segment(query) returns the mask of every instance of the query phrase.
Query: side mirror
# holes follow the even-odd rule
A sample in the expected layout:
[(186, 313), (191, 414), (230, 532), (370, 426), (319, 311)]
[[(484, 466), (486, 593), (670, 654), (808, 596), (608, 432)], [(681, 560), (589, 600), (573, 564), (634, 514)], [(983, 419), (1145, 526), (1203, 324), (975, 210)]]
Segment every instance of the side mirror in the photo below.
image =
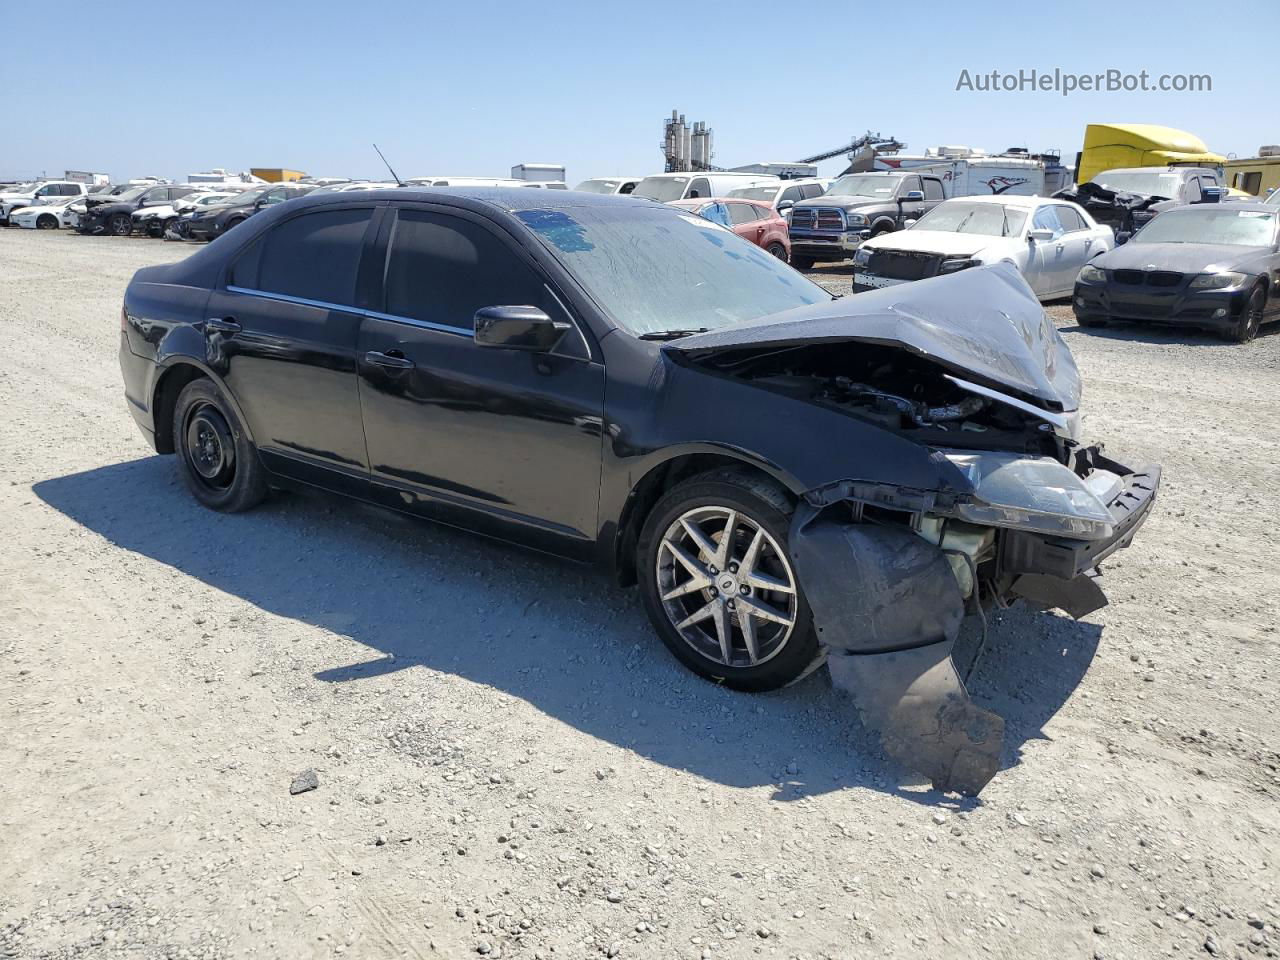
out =
[(779, 201), (776, 208), (779, 213), (794, 207), (795, 203), (794, 200), (785, 200)]
[(477, 345), (545, 353), (553, 349), (571, 327), (568, 323), (554, 320), (538, 308), (531, 306), (503, 306), (482, 307), (474, 316), (474, 339)]
[(1052, 241), (1054, 236), (1052, 229), (1031, 229), (1028, 234), (1028, 241), (1035, 243), (1035, 242), (1046, 243)]
[(1201, 203), (1219, 203), (1227, 196), (1229, 192), (1226, 188), (1218, 186), (1201, 188)]
[(1115, 242), (1117, 246), (1123, 245), (1129, 241), (1132, 235), (1130, 231), (1118, 231), (1115, 236)]
[(925, 199), (923, 191), (913, 190), (908, 192), (900, 199), (904, 202), (917, 202), (922, 201)]

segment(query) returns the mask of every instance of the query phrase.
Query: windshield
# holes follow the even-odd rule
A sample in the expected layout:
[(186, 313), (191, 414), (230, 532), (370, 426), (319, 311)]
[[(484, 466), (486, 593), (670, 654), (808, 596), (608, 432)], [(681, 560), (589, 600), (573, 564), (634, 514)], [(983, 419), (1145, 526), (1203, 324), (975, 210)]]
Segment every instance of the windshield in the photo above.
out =
[(910, 229), (917, 230), (927, 230), (998, 237), (1007, 237), (1020, 235), (1026, 219), (1026, 211), (1007, 207), (1003, 204), (948, 201), (939, 205), (918, 219)]
[(114, 196), (114, 201), (123, 202), (129, 202), (138, 199), (147, 190), (151, 188), (148, 185), (141, 187), (134, 187)]
[(1180, 177), (1176, 174), (1165, 172), (1104, 172), (1096, 176), (1093, 181), (1110, 190), (1160, 196), (1173, 199), (1179, 195)]
[(640, 204), (626, 210), (609, 207), (578, 207), (567, 210), (527, 210), (516, 213), (586, 289), (603, 310), (622, 327), (636, 336), (674, 330), (716, 329), (793, 308), (832, 300), (830, 294), (761, 248), (708, 221), (678, 210)]
[(757, 186), (751, 187), (737, 188), (728, 192), (726, 196), (736, 198), (753, 200), (768, 203), (772, 203), (780, 188), (776, 186)]
[(690, 177), (655, 177), (645, 177), (633, 191), (633, 195), (658, 200), (665, 202), (682, 198)]
[(1186, 243), (1252, 246), (1269, 246), (1273, 243), (1277, 214), (1263, 211), (1233, 210), (1228, 207), (1224, 208), (1184, 210), (1175, 210), (1159, 215), (1133, 236), (1131, 243)]
[(901, 178), (878, 175), (861, 174), (844, 176), (838, 179), (827, 191), (827, 196), (856, 196), (872, 198), (883, 198), (892, 197), (895, 187)]
[(1276, 206), (1280, 206), (1280, 188), (1275, 188), (1265, 201), (1266, 204)]
[(607, 179), (589, 179), (578, 184), (574, 189), (578, 191), (602, 194), (615, 194), (623, 181)]

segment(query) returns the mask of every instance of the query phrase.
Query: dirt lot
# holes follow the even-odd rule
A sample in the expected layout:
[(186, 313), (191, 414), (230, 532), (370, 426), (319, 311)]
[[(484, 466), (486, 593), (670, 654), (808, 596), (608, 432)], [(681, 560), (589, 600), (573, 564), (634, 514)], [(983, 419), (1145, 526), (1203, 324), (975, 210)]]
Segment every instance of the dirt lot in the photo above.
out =
[[(753, 697), (710, 686), (683, 671), (648, 631), (637, 598), (591, 571), (321, 498), (283, 497), (247, 515), (223, 516), (199, 508), (180, 487), (171, 460), (150, 453), (124, 408), (116, 357), (121, 293), (134, 268), (185, 256), (180, 244), (0, 230), (0, 770), (0, 957), (769, 957), (1127, 958), (1280, 955), (1280, 722), (1277, 718), (1280, 552), (1280, 334), (1241, 347), (1178, 332), (1077, 330), (1065, 306), (1051, 306), (1086, 378), (1086, 432), (1125, 457), (1164, 463), (1164, 495), (1140, 539), (1105, 572), (1112, 606), (1082, 622), (1015, 610), (998, 619), (971, 684), (977, 701), (1009, 718), (1005, 767), (977, 802), (939, 796), (885, 757), (822, 672), (786, 692)], [(293, 797), (290, 782), (311, 767), (320, 787)], [(848, 271), (830, 267), (817, 275), (838, 288)]]

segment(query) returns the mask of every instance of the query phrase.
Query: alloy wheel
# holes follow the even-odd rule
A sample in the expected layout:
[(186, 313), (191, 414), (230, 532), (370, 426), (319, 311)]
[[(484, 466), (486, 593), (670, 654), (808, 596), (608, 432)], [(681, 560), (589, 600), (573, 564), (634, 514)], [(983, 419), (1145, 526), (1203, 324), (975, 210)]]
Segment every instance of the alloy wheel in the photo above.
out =
[(727, 667), (752, 667), (770, 660), (782, 650), (795, 630), (798, 610), (796, 579), (782, 547), (761, 525), (733, 507), (701, 506), (682, 513), (668, 528), (658, 546), (656, 575), (662, 606), (677, 634), (702, 657)]

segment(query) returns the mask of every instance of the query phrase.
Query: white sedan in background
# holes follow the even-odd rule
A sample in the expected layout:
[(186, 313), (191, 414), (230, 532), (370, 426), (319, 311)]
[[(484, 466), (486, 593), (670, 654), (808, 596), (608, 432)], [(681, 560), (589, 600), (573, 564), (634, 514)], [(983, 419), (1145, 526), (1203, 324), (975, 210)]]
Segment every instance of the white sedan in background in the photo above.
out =
[(71, 204), (83, 198), (76, 196), (65, 196), (39, 205), (14, 208), (9, 215), (9, 225), (30, 229), (56, 229), (74, 225), (76, 218), (75, 213), (69, 210)]
[(1115, 247), (1114, 231), (1095, 222), (1084, 209), (1073, 203), (1036, 196), (962, 196), (944, 201), (902, 231), (884, 234), (863, 242), (854, 259), (853, 290), (858, 292), (951, 273), (974, 266), (1005, 261), (1015, 265), (1041, 301), (1071, 295), (1078, 271), (1091, 259)]

